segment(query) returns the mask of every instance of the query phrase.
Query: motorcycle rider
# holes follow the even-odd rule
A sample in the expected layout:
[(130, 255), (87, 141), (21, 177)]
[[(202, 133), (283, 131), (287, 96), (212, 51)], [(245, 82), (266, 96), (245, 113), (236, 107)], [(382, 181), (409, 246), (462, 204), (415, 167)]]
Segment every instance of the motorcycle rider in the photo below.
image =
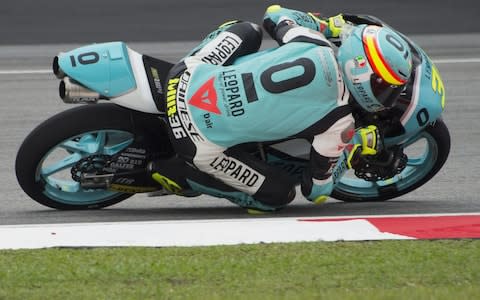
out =
[[(411, 76), (412, 56), (406, 42), (390, 28), (368, 25), (346, 27), (344, 18), (340, 15), (323, 20), (312, 14), (272, 5), (266, 11), (262, 26), (280, 47), (258, 52), (262, 39), (262, 29), (257, 25), (249, 22), (233, 21), (222, 25), (171, 69), (167, 81), (166, 111), (169, 122), (171, 139), (176, 151), (189, 167), (186, 182), (159, 166), (156, 170), (162, 181), (177, 187), (176, 193), (187, 187), (199, 192), (225, 198), (251, 211), (274, 211), (287, 205), (295, 198), (295, 183), (280, 170), (234, 147), (243, 143), (279, 140), (295, 137), (308, 139), (311, 143), (310, 164), (304, 172), (300, 190), (307, 199), (318, 204), (323, 203), (333, 190), (332, 170), (341, 163), (352, 169), (361, 156), (376, 154), (380, 146), (377, 127), (369, 126), (356, 131), (349, 101), (356, 100), (366, 111), (379, 111), (391, 107)], [(347, 35), (338, 51), (329, 39), (339, 38), (342, 33)], [(241, 59), (248, 54), (248, 59)]]

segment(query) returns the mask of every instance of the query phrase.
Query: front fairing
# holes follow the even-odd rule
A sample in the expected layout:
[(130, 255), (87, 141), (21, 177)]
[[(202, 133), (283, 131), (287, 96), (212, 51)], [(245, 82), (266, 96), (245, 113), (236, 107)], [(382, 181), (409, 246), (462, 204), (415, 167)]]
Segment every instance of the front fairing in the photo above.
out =
[(411, 138), (423, 130), (427, 126), (433, 124), (436, 120), (440, 118), (445, 108), (446, 95), (444, 85), (437, 68), (424, 51), (414, 44), (410, 42), (412, 47), (417, 53), (420, 60), (414, 71), (415, 76), (409, 91), (408, 99), (400, 99), (404, 101), (404, 106), (399, 113), (401, 116), (399, 121), (403, 129), (404, 133), (400, 135), (386, 139), (386, 145), (398, 144)]

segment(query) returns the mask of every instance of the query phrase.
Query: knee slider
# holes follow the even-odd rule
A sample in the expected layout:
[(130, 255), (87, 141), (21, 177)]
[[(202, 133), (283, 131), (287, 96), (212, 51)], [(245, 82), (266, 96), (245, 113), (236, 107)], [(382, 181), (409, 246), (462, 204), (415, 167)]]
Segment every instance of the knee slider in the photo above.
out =
[(293, 201), (296, 195), (295, 186), (290, 185), (282, 187), (279, 185), (275, 187), (270, 187), (271, 191), (263, 191), (259, 190), (254, 196), (257, 200), (267, 205), (277, 208), (283, 207)]

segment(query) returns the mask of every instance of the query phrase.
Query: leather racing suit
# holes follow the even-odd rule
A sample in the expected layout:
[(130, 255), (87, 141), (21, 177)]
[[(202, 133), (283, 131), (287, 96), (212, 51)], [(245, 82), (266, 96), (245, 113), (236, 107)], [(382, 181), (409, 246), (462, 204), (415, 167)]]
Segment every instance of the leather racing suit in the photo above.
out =
[(280, 47), (258, 52), (262, 39), (262, 31), (258, 25), (248, 22), (234, 21), (223, 25), (211, 34), (197, 47), (170, 70), (167, 80), (166, 110), (169, 122), (171, 140), (176, 151), (187, 164), (198, 171), (202, 175), (187, 178), (187, 182), (193, 190), (228, 199), (242, 207), (266, 211), (272, 211), (283, 207), (293, 200), (295, 195), (295, 183), (282, 171), (234, 147), (242, 143), (270, 141), (292, 138), (305, 138), (311, 141), (310, 166), (303, 172), (302, 193), (311, 201), (324, 201), (323, 197), (330, 194), (333, 188), (331, 173), (340, 155), (354, 134), (354, 122), (348, 102), (349, 93), (343, 81), (331, 44), (323, 33), (328, 35), (331, 31), (312, 16), (302, 12), (272, 6), (267, 9), (264, 19), (264, 28), (278, 43)]

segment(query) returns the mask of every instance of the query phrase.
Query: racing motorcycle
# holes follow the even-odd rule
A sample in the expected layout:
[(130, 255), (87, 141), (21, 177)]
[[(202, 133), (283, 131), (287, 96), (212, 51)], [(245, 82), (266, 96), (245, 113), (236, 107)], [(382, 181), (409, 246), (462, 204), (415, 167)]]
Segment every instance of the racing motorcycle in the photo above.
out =
[[(58, 114), (43, 122), (26, 137), (18, 152), (15, 165), (17, 178), (22, 189), (35, 201), (54, 209), (96, 209), (113, 205), (138, 193), (161, 195), (177, 194), (183, 196), (196, 196), (201, 194), (190, 187), (181, 186), (169, 178), (153, 172), (152, 167), (154, 163), (172, 164), (181, 176), (186, 173), (184, 168), (193, 168), (180, 162), (168, 138), (167, 123), (163, 99), (170, 92), (164, 84), (168, 72), (173, 65), (166, 61), (138, 53), (121, 41), (84, 46), (56, 56), (53, 61), (53, 73), (60, 79), (59, 94), (65, 103), (82, 104)], [(346, 163), (338, 163), (333, 172), (333, 178), (336, 183), (332, 197), (340, 200), (356, 202), (388, 200), (413, 191), (427, 182), (441, 169), (448, 157), (450, 148), (450, 135), (447, 127), (441, 118), (445, 103), (445, 90), (437, 69), (422, 49), (406, 38), (410, 44), (414, 58), (415, 79), (408, 83), (407, 87), (400, 97), (398, 108), (378, 113), (367, 113), (359, 107), (355, 107), (354, 114), (357, 127), (373, 124), (381, 129), (383, 149), (379, 154), (365, 159), (353, 170), (348, 170)], [(269, 142), (241, 144), (236, 146), (287, 172), (299, 183), (303, 169), (308, 165), (310, 143), (302, 138)], [(383, 24), (380, 20), (369, 16), (350, 16), (374, 24)], [(416, 98), (419, 89), (428, 89), (430, 97)], [(248, 55), (238, 60), (248, 59)], [(107, 103), (98, 103), (102, 99)]]

